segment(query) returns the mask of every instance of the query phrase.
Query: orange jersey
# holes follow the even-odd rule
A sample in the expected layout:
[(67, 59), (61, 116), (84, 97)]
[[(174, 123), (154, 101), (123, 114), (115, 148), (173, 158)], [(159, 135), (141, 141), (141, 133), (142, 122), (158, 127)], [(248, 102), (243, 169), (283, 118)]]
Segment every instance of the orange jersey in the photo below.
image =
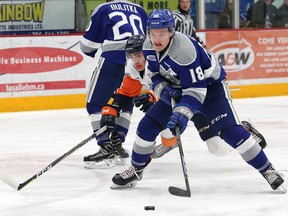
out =
[(122, 86), (117, 90), (117, 94), (126, 95), (124, 96), (133, 97), (137, 97), (141, 92), (143, 85), (144, 84), (141, 84), (139, 80), (134, 79), (127, 75), (124, 78), (123, 83), (122, 81)]

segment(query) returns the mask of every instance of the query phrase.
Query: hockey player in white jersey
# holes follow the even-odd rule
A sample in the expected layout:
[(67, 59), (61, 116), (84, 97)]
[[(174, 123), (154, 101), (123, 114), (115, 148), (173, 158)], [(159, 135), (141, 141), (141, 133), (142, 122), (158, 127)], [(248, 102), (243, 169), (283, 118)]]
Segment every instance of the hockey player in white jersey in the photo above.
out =
[[(145, 115), (141, 120), (138, 126), (132, 152), (131, 167), (123, 172), (115, 175), (112, 180), (113, 184), (110, 188), (118, 188), (133, 187), (142, 179), (144, 169), (150, 162), (150, 156), (153, 151), (156, 138), (162, 130), (168, 127), (174, 135), (176, 125), (179, 126), (181, 134), (186, 128), (189, 120), (198, 112), (203, 113), (209, 120), (212, 124), (215, 131), (222, 139), (238, 152), (245, 162), (250, 165), (262, 175), (267, 181), (273, 190), (287, 191), (283, 186), (284, 180), (281, 176), (275, 169), (260, 146), (246, 129), (241, 124), (232, 105), (232, 100), (225, 79), (226, 73), (221, 65), (215, 58), (212, 53), (208, 53), (195, 39), (174, 30), (174, 20), (173, 16), (169, 10), (154, 10), (149, 17), (147, 25), (148, 33), (148, 37), (144, 43), (143, 48), (143, 52), (148, 63), (148, 68), (152, 74), (153, 89), (155, 94), (159, 99)], [(176, 104), (174, 107), (171, 106), (171, 97), (175, 98)]]
[[(112, 137), (116, 134), (121, 138), (121, 142), (124, 142), (129, 129), (132, 114), (134, 106), (139, 107), (144, 113), (148, 111), (156, 101), (156, 98), (154, 94), (151, 90), (152, 81), (147, 75), (145, 68), (146, 60), (142, 52), (142, 47), (146, 37), (144, 34), (140, 34), (129, 37), (126, 44), (125, 49), (127, 56), (127, 64), (125, 68), (125, 75), (121, 86), (117, 90), (112, 100), (102, 108), (102, 117), (100, 123), (100, 127), (107, 126), (105, 133), (105, 136)], [(96, 168), (103, 165), (102, 161), (104, 162), (104, 166), (112, 167), (116, 164), (121, 164), (125, 163), (125, 158), (119, 158), (118, 154), (111, 151), (108, 158), (106, 151), (101, 150), (92, 156), (90, 156), (91, 160), (84, 160), (86, 168)], [(112, 145), (114, 141), (112, 138)]]
[[(97, 6), (91, 16), (91, 21), (87, 31), (83, 36), (80, 42), (80, 47), (83, 53), (94, 58), (97, 51), (100, 57), (97, 61), (97, 65), (91, 78), (86, 100), (86, 108), (91, 120), (92, 128), (94, 132), (100, 128), (101, 110), (107, 103), (117, 88), (119, 88), (123, 80), (126, 60), (125, 46), (127, 39), (131, 36), (145, 33), (147, 20), (148, 17), (145, 11), (142, 7), (127, 0), (114, 0)], [(94, 154), (84, 157), (84, 162), (95, 161), (102, 160), (116, 154), (123, 158), (128, 158), (130, 154), (121, 146), (125, 138), (120, 134), (115, 133), (109, 138), (107, 133), (104, 133), (96, 137), (100, 150)]]

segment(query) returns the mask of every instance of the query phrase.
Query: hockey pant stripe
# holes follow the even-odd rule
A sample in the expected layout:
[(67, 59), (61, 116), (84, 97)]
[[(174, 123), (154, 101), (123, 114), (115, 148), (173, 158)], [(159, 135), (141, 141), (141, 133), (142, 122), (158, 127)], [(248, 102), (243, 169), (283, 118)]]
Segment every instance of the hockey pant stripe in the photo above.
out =
[(124, 128), (129, 129), (130, 124), (131, 120), (131, 112), (121, 112), (118, 118), (116, 118), (116, 124)]
[(91, 114), (89, 115), (92, 127), (92, 128), (94, 132), (100, 128), (100, 124), (101, 116), (102, 118), (101, 112), (99, 113)]
[(95, 69), (93, 73), (89, 83), (88, 90), (86, 98), (86, 102), (90, 102), (91, 100), (91, 98), (94, 92), (100, 72), (101, 69), (104, 62), (104, 59), (102, 58), (100, 58), (98, 62), (98, 65)]
[(238, 147), (236, 149), (240, 154), (243, 159), (248, 162), (249, 161), (256, 157), (260, 152), (261, 150), (261, 148), (256, 142), (251, 135), (247, 140)]
[(153, 152), (154, 148), (156, 142), (154, 141), (147, 141), (141, 138), (136, 134), (135, 141), (134, 139), (133, 151), (139, 154), (151, 154)]
[(134, 143), (132, 152), (132, 156), (131, 163), (136, 167), (144, 167), (154, 149), (154, 147), (156, 143), (155, 141), (146, 141), (142, 139), (137, 135), (136, 135)]
[(122, 142), (125, 142), (125, 139), (129, 129), (131, 121), (131, 117), (132, 113), (130, 112), (121, 112), (118, 118), (116, 118), (116, 125), (117, 125), (115, 130), (118, 134)]

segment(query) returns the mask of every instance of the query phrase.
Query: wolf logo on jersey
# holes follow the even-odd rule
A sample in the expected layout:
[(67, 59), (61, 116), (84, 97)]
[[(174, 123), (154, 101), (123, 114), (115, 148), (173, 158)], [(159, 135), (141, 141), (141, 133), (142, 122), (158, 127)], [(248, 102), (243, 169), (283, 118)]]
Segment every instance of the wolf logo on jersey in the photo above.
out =
[(161, 64), (160, 66), (160, 73), (164, 78), (165, 76), (165, 79), (169, 80), (172, 84), (177, 85), (179, 86), (181, 82), (179, 82), (181, 81), (174, 76), (178, 76), (177, 75), (171, 68), (168, 68), (166, 71), (165, 69)]

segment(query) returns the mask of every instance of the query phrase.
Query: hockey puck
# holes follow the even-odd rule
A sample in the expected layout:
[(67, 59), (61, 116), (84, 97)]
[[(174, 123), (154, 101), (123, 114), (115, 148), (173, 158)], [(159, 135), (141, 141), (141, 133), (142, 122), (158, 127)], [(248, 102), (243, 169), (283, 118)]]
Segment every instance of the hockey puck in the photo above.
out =
[(144, 209), (148, 211), (149, 210), (155, 210), (155, 206), (145, 206)]

